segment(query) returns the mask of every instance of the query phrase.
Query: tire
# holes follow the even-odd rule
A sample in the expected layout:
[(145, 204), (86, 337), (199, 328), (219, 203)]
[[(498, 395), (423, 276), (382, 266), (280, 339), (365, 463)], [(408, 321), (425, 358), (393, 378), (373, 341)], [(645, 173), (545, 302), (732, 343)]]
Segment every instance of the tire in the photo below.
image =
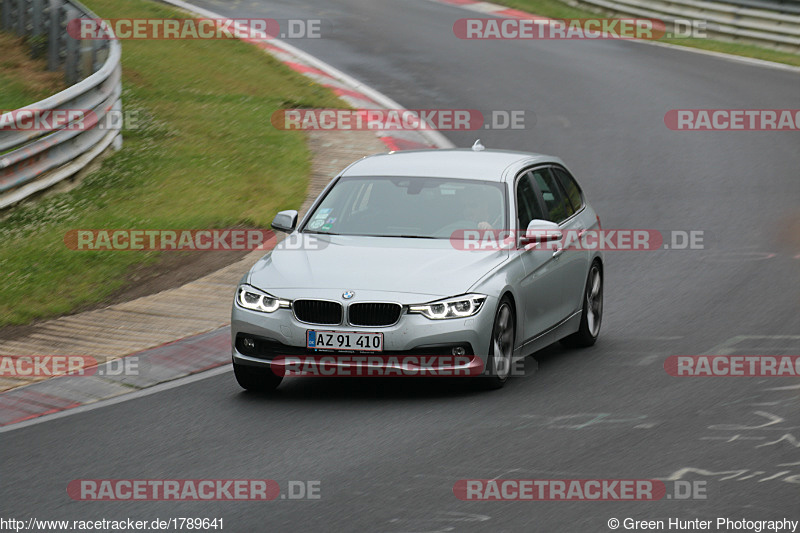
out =
[(476, 378), (478, 387), (482, 389), (495, 390), (503, 387), (511, 372), (515, 340), (516, 325), (514, 307), (510, 298), (506, 296), (501, 299), (496, 312), (485, 370), (485, 375)]
[(571, 348), (581, 348), (593, 346), (596, 342), (599, 335), (603, 310), (603, 275), (600, 263), (595, 260), (590, 268), (584, 293), (582, 310), (579, 331), (561, 340), (562, 345)]
[(236, 380), (241, 387), (249, 391), (256, 392), (265, 393), (273, 391), (278, 387), (282, 380), (282, 376), (278, 376), (269, 368), (258, 367), (233, 363), (233, 367)]

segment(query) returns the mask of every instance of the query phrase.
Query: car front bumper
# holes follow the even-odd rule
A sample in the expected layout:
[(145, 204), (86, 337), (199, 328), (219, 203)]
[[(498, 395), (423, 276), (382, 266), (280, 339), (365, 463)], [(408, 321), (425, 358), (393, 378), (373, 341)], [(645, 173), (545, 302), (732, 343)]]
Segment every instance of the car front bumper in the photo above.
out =
[[(489, 296), (480, 311), (472, 317), (459, 319), (431, 320), (419, 314), (409, 314), (405, 307), (400, 319), (395, 325), (384, 327), (361, 327), (346, 325), (316, 325), (303, 323), (297, 320), (290, 309), (282, 308), (270, 314), (247, 310), (234, 303), (231, 320), (232, 354), (234, 364), (269, 367), (275, 362), (276, 366), (301, 358), (305, 361), (324, 358), (325, 365), (349, 368), (363, 356), (368, 357), (361, 366), (393, 368), (400, 364), (404, 372), (413, 373), (414, 361), (421, 361), (425, 367), (418, 375), (445, 375), (449, 372), (463, 371), (474, 373), (486, 363), (497, 300)], [(369, 352), (320, 350), (305, 347), (308, 330), (357, 332), (370, 333), (379, 332), (383, 334), (383, 352)], [(435, 356), (433, 364), (430, 358)]]

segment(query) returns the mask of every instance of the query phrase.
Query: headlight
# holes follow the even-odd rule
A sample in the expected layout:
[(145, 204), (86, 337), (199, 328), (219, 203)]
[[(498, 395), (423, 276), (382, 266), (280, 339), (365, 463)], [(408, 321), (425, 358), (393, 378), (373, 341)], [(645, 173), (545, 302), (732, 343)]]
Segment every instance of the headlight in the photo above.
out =
[(472, 316), (478, 313), (486, 299), (486, 296), (477, 294), (467, 294), (469, 295), (459, 296), (425, 304), (415, 305), (409, 306), (409, 313), (418, 313), (423, 315), (430, 319), (443, 319), (462, 318)]
[(243, 285), (239, 287), (237, 294), (237, 302), (240, 306), (250, 310), (269, 313), (274, 312), (280, 308), (289, 308), (291, 304), (290, 301), (277, 298), (248, 285)]

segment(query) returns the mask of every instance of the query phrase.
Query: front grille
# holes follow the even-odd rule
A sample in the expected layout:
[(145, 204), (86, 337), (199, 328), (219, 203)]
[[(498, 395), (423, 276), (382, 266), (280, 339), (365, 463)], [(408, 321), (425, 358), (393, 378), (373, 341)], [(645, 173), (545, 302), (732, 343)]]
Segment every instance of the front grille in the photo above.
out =
[(299, 321), (315, 324), (336, 325), (341, 323), (343, 313), (341, 304), (335, 302), (320, 300), (295, 300), (292, 305), (295, 316)]
[(391, 303), (356, 303), (349, 306), (348, 311), (348, 321), (351, 325), (358, 326), (389, 326), (395, 324), (399, 319), (401, 314), (402, 308), (399, 304)]

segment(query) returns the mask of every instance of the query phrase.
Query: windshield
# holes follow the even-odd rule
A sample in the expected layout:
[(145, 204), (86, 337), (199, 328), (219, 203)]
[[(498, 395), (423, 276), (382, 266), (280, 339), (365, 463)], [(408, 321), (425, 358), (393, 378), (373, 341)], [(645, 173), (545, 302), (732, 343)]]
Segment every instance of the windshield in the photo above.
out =
[(495, 182), (444, 178), (410, 177), (346, 177), (339, 180), (308, 219), (302, 231), (325, 234), (429, 238), (450, 238), (454, 231), (468, 229), (497, 229), (503, 227), (505, 216), (505, 197), (503, 185)]

